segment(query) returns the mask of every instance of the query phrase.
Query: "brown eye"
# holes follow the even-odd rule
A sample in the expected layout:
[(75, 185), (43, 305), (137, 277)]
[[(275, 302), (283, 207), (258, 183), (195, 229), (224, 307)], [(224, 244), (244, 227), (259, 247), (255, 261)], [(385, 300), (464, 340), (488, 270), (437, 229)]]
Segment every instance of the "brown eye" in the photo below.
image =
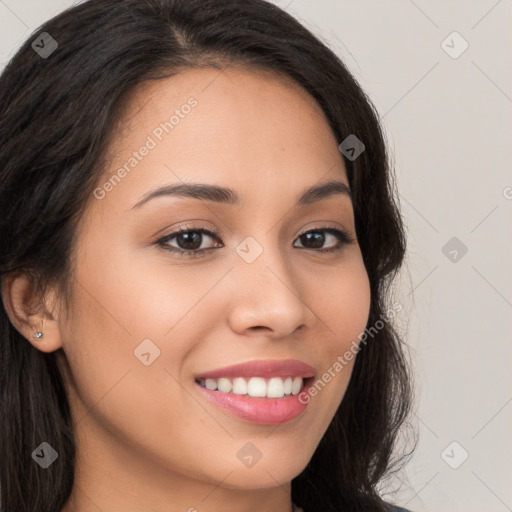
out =
[[(299, 235), (298, 239), (305, 249), (311, 249), (316, 250), (320, 249), (319, 252), (331, 252), (341, 250), (346, 245), (352, 243), (354, 241), (347, 231), (337, 229), (332, 227), (327, 228), (320, 228), (308, 231)], [(326, 242), (331, 242), (334, 237), (335, 244), (330, 243), (329, 247), (322, 249)]]
[[(217, 232), (202, 228), (181, 228), (159, 239), (156, 243), (166, 250), (177, 254), (181, 256), (198, 256), (202, 254), (206, 251), (216, 247), (201, 247), (205, 241), (205, 238), (219, 239)], [(175, 239), (175, 245), (171, 245), (170, 241)]]

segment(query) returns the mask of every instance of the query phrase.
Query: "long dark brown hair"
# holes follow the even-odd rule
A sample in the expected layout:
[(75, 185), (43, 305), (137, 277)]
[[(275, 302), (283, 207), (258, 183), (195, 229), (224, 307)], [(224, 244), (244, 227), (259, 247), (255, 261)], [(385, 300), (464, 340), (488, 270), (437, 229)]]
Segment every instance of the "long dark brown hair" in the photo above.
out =
[[(0, 75), (0, 277), (12, 272), (28, 272), (42, 295), (48, 285), (57, 283), (65, 294), (70, 282), (70, 256), (78, 223), (97, 183), (109, 134), (122, 111), (123, 99), (142, 82), (170, 76), (188, 67), (210, 66), (218, 68), (231, 63), (284, 73), (308, 92), (320, 104), (339, 143), (352, 134), (365, 144), (364, 152), (354, 160), (343, 155), (353, 199), (356, 231), (371, 286), (370, 326), (382, 319), (389, 305), (389, 286), (403, 262), (405, 249), (404, 228), (397, 203), (393, 173), (376, 109), (340, 59), (291, 15), (264, 0), (88, 0), (69, 9), (42, 25), (20, 48)], [(406, 459), (396, 452), (398, 435), (408, 416), (412, 397), (409, 371), (402, 341), (390, 322), (386, 322), (358, 354), (346, 395), (306, 469), (292, 481), (292, 500), (307, 511), (388, 511), (389, 507), (378, 493), (378, 484)], [(2, 512), (59, 512), (70, 496), (74, 481), (75, 444), (67, 395), (54, 353), (45, 353), (33, 347), (10, 322), (4, 306), (0, 310), (0, 472)], [(60, 454), (47, 471), (34, 464), (30, 454), (44, 439)], [(45, 59), (31, 44), (45, 32), (59, 45)]]

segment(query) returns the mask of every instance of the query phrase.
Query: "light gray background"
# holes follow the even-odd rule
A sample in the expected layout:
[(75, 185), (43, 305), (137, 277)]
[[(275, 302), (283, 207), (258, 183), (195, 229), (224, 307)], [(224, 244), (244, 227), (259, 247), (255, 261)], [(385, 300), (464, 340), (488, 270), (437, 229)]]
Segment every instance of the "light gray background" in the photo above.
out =
[[(416, 512), (512, 512), (512, 391), (510, 370), (512, 358), (512, 158), (510, 150), (512, 141), (512, 4), (511, 0), (445, 1), (408, 0), (368, 1), (330, 0), (274, 0), (276, 4), (289, 11), (326, 42), (347, 64), (377, 107), (388, 138), (397, 173), (401, 204), (408, 229), (408, 260), (397, 291), (404, 306), (400, 321), (411, 349), (417, 380), (417, 412), (413, 418), (419, 430), (419, 446), (406, 471), (391, 483), (392, 489), (401, 486), (394, 499)], [(73, 3), (62, 0), (0, 0), (0, 68), (40, 23)], [(458, 247), (441, 248), (454, 236), (469, 249), (464, 256)], [(456, 469), (450, 468), (460, 463), (465, 450), (470, 456)], [(466, 41), (468, 49), (457, 56)]]

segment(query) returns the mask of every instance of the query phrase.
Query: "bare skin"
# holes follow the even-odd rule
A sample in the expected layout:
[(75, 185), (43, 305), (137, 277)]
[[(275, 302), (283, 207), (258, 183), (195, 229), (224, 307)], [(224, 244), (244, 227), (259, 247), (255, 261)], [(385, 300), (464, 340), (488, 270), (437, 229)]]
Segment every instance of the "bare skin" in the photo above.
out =
[[(173, 112), (193, 96), (198, 102), (160, 142), (153, 134), (157, 146), (100, 199), (93, 196), (80, 222), (74, 253), (72, 300), (66, 304), (55, 290), (47, 296), (44, 310), (36, 309), (29, 280), (23, 275), (4, 280), (3, 296), (10, 318), (27, 340), (43, 352), (59, 351), (75, 427), (78, 455), (73, 493), (62, 512), (221, 512), (291, 512), (291, 481), (306, 467), (343, 397), (353, 369), (353, 359), (310, 402), (301, 416), (276, 426), (256, 424), (223, 411), (199, 393), (193, 377), (203, 371), (258, 359), (297, 359), (315, 367), (319, 379), (366, 327), (371, 302), (368, 278), (357, 241), (344, 245), (326, 231), (323, 245), (316, 246), (299, 236), (305, 231), (333, 226), (356, 238), (352, 202), (346, 194), (334, 194), (302, 207), (295, 202), (304, 189), (332, 180), (349, 185), (338, 144), (319, 106), (305, 91), (275, 75), (230, 67), (222, 73), (213, 69), (194, 69), (139, 88), (126, 106), (122, 122), (110, 142), (110, 160), (97, 186), (101, 187)], [(133, 208), (147, 193), (161, 186), (186, 182), (213, 184), (233, 189), (242, 201), (240, 206), (187, 197), (161, 196)], [(221, 230), (217, 239), (203, 233), (200, 248), (211, 248), (198, 257), (179, 256), (154, 243), (179, 227)], [(161, 355), (146, 367), (133, 352), (147, 338), (159, 348)], [(250, 235), (264, 251), (249, 264), (235, 250)], [(263, 454), (257, 464), (248, 469), (236, 454), (249, 441)], [(177, 236), (166, 244), (178, 250), (184, 245)], [(45, 335), (37, 342), (31, 335), (42, 326)], [(339, 245), (342, 249), (327, 254), (320, 251)]]

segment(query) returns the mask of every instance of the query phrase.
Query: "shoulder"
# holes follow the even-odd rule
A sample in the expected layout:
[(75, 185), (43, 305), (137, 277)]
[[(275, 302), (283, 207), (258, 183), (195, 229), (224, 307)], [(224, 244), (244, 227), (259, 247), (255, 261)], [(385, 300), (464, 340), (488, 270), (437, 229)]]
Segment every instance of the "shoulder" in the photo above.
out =
[(413, 512), (408, 509), (397, 506), (396, 506), (390, 510), (392, 511), (390, 512)]

